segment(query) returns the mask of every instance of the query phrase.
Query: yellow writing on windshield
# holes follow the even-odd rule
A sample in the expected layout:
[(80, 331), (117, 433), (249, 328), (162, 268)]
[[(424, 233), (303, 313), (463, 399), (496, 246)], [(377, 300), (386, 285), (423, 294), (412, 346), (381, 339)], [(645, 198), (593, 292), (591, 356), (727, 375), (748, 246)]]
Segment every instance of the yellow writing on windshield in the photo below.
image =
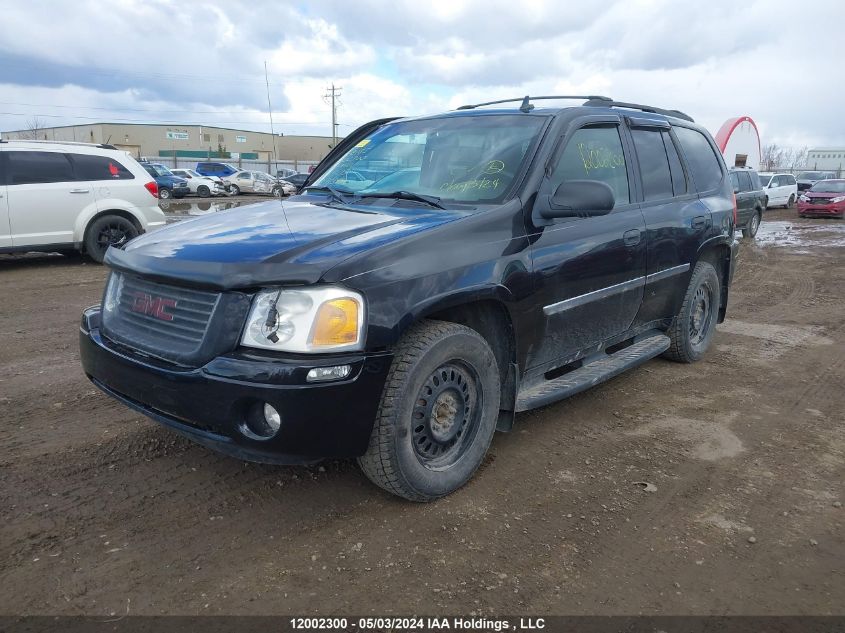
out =
[(591, 170), (606, 169), (614, 169), (625, 166), (624, 155), (620, 152), (615, 152), (605, 147), (600, 146), (591, 148), (586, 147), (584, 143), (579, 143), (578, 146), (579, 153), (586, 173), (589, 174)]
[(443, 183), (440, 187), (440, 191), (453, 192), (459, 192), (463, 193), (468, 191), (477, 190), (486, 190), (495, 189), (499, 187), (501, 183), (499, 178), (487, 178), (483, 178), (459, 182), (451, 182)]

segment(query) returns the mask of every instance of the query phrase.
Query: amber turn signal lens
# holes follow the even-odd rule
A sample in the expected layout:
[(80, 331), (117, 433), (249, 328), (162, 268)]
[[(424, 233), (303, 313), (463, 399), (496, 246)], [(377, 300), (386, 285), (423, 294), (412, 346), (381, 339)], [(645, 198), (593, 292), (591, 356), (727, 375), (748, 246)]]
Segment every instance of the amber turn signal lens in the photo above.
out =
[(319, 308), (314, 325), (311, 343), (315, 346), (331, 346), (355, 343), (358, 337), (358, 329), (359, 307), (358, 302), (351, 298), (340, 298), (324, 302)]

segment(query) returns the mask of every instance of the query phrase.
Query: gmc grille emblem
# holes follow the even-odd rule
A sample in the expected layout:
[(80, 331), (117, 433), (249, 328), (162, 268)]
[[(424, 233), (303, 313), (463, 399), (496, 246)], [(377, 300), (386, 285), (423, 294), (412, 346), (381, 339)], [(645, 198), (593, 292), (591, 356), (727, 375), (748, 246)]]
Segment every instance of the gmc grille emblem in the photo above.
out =
[(141, 292), (135, 292), (131, 294), (132, 300), (130, 307), (131, 311), (153, 317), (160, 320), (167, 321), (171, 321), (175, 318), (172, 313), (166, 311), (167, 308), (173, 308), (177, 306), (177, 301), (173, 299), (160, 297), (155, 297), (147, 293)]

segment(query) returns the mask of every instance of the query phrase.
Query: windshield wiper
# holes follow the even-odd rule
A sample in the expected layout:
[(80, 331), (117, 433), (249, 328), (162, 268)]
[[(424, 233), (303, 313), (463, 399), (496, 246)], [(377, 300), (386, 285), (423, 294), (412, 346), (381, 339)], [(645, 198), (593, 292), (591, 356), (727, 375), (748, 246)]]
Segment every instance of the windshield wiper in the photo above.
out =
[(329, 185), (324, 185), (322, 186), (309, 186), (305, 188), (305, 191), (319, 191), (328, 192), (335, 201), (345, 204), (348, 202), (344, 197), (344, 195), (349, 195), (354, 193), (352, 190), (342, 189)]
[(442, 209), (446, 208), (440, 204), (440, 197), (420, 194), (408, 191), (396, 191), (390, 192), (357, 193), (361, 198), (374, 198), (397, 199), (416, 201), (421, 202), (435, 208)]

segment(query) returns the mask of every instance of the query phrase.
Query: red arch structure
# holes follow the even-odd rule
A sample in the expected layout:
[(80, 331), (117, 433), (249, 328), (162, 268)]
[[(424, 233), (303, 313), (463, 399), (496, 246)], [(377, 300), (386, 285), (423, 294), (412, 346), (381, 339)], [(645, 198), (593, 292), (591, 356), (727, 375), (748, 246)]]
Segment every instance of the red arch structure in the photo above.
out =
[[(715, 140), (726, 161), (729, 166), (734, 166), (737, 162), (738, 156), (746, 156), (746, 161), (748, 166), (759, 168), (759, 163), (762, 157), (762, 152), (759, 131), (753, 119), (748, 116), (740, 116), (726, 120), (715, 135)], [(749, 156), (747, 151), (743, 154), (739, 154), (731, 152), (734, 155), (728, 156), (729, 146), (737, 144), (747, 150), (748, 138), (744, 139), (737, 138), (738, 136), (737, 131), (745, 122), (749, 123), (753, 131), (756, 143), (756, 157)]]

